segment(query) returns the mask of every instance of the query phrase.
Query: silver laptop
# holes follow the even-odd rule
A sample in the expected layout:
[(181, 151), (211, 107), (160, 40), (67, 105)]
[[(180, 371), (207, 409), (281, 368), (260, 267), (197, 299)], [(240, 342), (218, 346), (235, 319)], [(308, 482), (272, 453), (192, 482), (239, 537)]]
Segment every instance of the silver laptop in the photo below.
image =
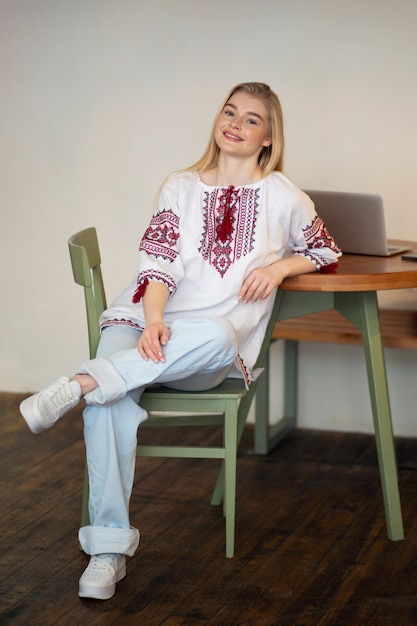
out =
[(344, 253), (348, 253), (379, 256), (389, 256), (401, 253), (411, 248), (388, 246), (385, 223), (383, 200), (381, 195), (357, 193), (309, 190), (304, 190), (313, 200), (317, 212), (324, 222), (335, 241)]

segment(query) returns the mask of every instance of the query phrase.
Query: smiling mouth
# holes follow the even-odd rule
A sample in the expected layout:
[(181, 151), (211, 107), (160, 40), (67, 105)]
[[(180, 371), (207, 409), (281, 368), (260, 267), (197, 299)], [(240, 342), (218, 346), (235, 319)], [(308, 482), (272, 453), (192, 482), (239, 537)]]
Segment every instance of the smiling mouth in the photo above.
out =
[(233, 141), (242, 141), (244, 140), (240, 137), (234, 134), (227, 131), (226, 131), (222, 134), (224, 134), (225, 138), (229, 139)]

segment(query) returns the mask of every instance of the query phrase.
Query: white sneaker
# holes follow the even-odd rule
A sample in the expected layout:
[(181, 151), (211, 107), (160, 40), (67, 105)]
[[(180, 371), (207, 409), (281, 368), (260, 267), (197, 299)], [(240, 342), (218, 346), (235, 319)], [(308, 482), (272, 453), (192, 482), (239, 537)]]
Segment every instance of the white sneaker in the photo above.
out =
[(27, 423), (30, 429), (34, 433), (38, 433), (54, 425), (56, 421), (68, 411), (77, 405), (81, 397), (81, 389), (79, 383), (66, 377), (62, 377), (38, 393), (31, 396), (22, 401), (20, 405), (20, 411)]
[(81, 597), (105, 600), (110, 598), (114, 595), (117, 583), (126, 576), (126, 560), (124, 555), (118, 554), (100, 554), (91, 557), (89, 564), (79, 580), (79, 596)]

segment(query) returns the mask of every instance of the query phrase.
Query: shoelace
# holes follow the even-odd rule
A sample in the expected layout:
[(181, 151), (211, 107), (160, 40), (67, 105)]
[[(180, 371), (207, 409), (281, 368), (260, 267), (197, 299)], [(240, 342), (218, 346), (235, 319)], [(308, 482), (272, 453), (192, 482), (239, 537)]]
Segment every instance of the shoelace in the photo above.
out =
[(72, 396), (70, 385), (61, 385), (52, 393), (48, 399), (49, 404), (52, 405), (53, 409), (57, 411), (67, 404), (73, 402), (73, 394)]
[(114, 569), (114, 558), (111, 554), (106, 555), (94, 556), (91, 565), (91, 569), (98, 570), (102, 571), (110, 569), (113, 571)]

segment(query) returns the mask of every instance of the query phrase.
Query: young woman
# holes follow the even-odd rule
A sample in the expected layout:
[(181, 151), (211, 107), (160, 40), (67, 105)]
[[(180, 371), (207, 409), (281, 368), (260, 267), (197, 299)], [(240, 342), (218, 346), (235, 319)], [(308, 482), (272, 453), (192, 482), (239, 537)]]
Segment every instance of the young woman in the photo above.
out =
[(139, 532), (129, 524), (129, 504), (134, 474), (138, 426), (148, 416), (138, 403), (145, 386), (156, 381), (179, 389), (203, 390), (214, 387), (227, 377), (243, 377), (248, 386), (272, 308), (275, 291), (285, 277), (318, 270), (336, 263), (341, 253), (315, 210), (312, 201), (282, 173), (284, 140), (281, 106), (276, 94), (264, 83), (242, 83), (232, 89), (219, 109), (206, 152), (198, 162), (186, 170), (171, 175), (160, 188), (155, 212), (139, 246), (139, 268), (136, 278), (101, 316), (102, 335), (96, 358), (84, 363), (72, 378), (64, 377), (21, 403), (21, 413), (34, 433), (50, 427), (83, 398), (86, 404), (84, 411), (85, 435), (90, 483), (90, 525), (80, 529), (79, 538), (84, 551), (92, 557), (80, 581), (79, 596), (106, 599), (114, 595), (116, 584), (126, 574), (125, 555), (132, 555), (138, 546)]

